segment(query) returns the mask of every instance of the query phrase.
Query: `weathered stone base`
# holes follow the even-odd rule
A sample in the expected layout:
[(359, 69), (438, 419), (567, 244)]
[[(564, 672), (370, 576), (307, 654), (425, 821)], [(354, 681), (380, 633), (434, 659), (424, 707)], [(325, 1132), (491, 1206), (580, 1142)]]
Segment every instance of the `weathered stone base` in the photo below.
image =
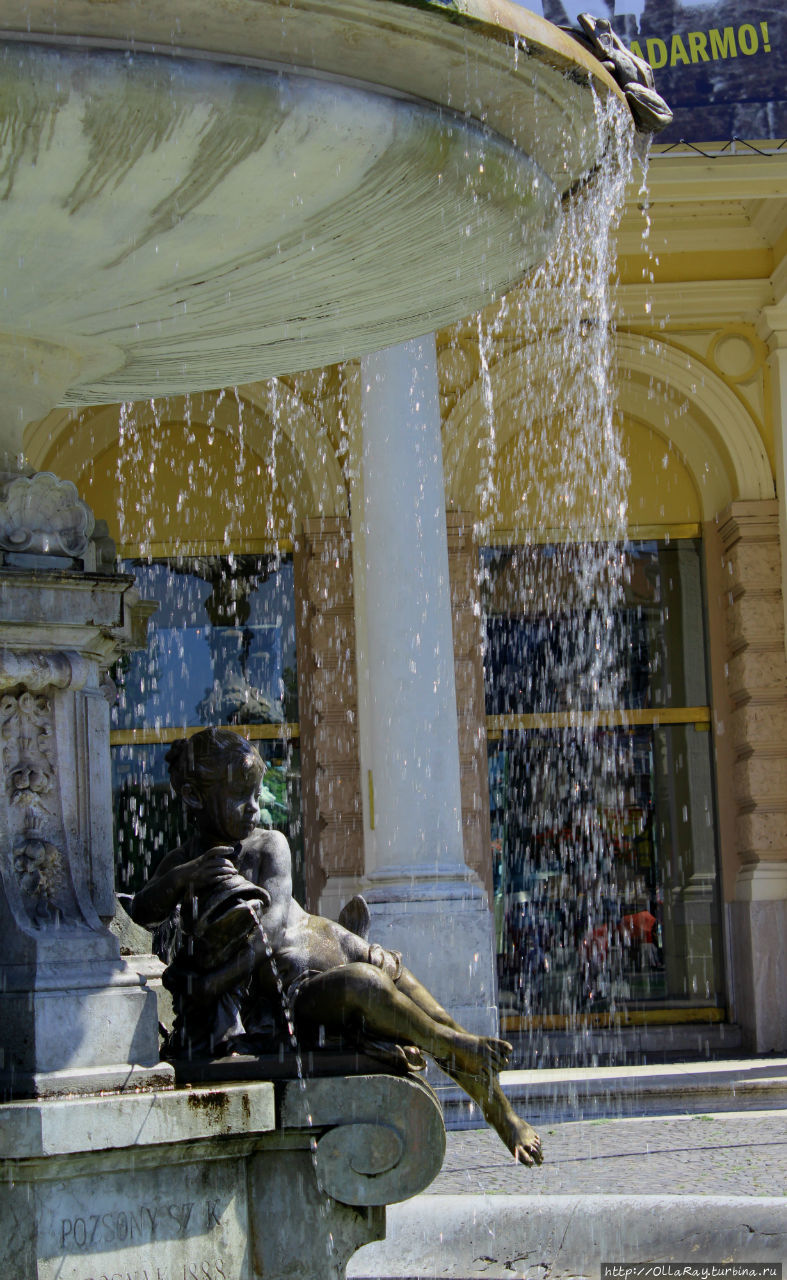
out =
[[(121, 1087), (134, 1070), (152, 1072), (151, 1083), (166, 1084), (158, 1059), (157, 1008), (155, 994), (142, 983), (138, 973), (123, 961), (41, 965), (34, 974), (21, 966), (1, 966), (5, 987), (0, 996), (0, 1099), (68, 1092), (84, 1092)], [(23, 973), (16, 990), (12, 988), (19, 969)]]
[(342, 1280), (348, 1258), (362, 1244), (385, 1238), (385, 1203), (422, 1191), (439, 1170), (444, 1150), (444, 1131), (437, 1103), (422, 1083), (383, 1075), (275, 1084), (264, 1081), (123, 1095), (19, 1101), (0, 1106), (0, 1275), (13, 1280), (257, 1280)]
[(762, 1053), (787, 1051), (787, 986), (784, 967), (787, 954), (787, 900), (736, 901), (729, 905), (731, 955), (734, 978), (734, 1003), (736, 1020), (742, 1027), (746, 1044), (751, 1051)]
[(479, 884), (436, 883), (431, 887), (421, 885), (364, 890), (371, 916), (369, 937), (385, 947), (403, 952), (404, 963), (461, 1024), (477, 1034), (498, 1034), (492, 917)]
[(89, 1068), (77, 1067), (45, 1072), (22, 1072), (18, 1071), (0, 1072), (0, 1101), (12, 1101), (18, 1098), (40, 1098), (76, 1095), (91, 1095), (105, 1092), (119, 1093), (143, 1090), (159, 1090), (172, 1088), (175, 1082), (174, 1070), (169, 1063), (161, 1062), (149, 1067), (127, 1062)]

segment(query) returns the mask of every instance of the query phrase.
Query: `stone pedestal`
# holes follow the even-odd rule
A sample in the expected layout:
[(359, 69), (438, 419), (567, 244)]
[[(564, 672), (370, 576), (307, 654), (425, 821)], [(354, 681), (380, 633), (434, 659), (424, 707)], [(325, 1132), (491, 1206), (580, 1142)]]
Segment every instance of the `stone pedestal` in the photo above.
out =
[(109, 709), (102, 685), (107, 669), (126, 648), (144, 640), (145, 618), (154, 606), (141, 604), (130, 577), (111, 572), (115, 549), (71, 484), (44, 473), (6, 478), (0, 493), (0, 726), (4, 777), (0, 798), (0, 1086), (4, 1096), (113, 1088), (171, 1078), (168, 1068), (159, 1065), (155, 997), (120, 956), (118, 944), (104, 923), (114, 915), (114, 872), (109, 755)]
[(353, 496), (355, 600), (362, 769), (368, 780), (365, 815), (367, 896), (374, 940), (404, 952), (408, 964), (455, 1016), (476, 1031), (492, 1031), (496, 1025), (492, 917), (484, 887), (464, 860), (459, 746), (440, 419), (434, 335), (364, 357), (361, 368), (363, 439), (360, 481)]
[(348, 1257), (363, 1244), (385, 1238), (385, 1204), (416, 1194), (428, 1185), (442, 1164), (445, 1140), (440, 1110), (427, 1087), (415, 1080), (386, 1076), (362, 1076), (281, 1083), (260, 1082), (105, 1097), (40, 1099), (0, 1105), (0, 1275), (19, 1280), (195, 1280), (343, 1280)]
[(775, 500), (733, 503), (718, 520), (723, 562), (727, 692), (731, 709), (730, 722), (733, 756), (736, 869), (733, 900), (728, 906), (734, 1017), (743, 1027), (748, 1047), (756, 1052), (787, 1051), (787, 998), (784, 977), (787, 954), (787, 663), (785, 657), (782, 569), (784, 550), (779, 540), (779, 505)]
[(785, 960), (787, 956), (787, 864), (762, 861), (754, 867), (744, 868), (739, 875), (736, 887), (736, 901), (730, 904), (730, 928), (736, 1019), (741, 1024), (749, 1047), (757, 1053), (784, 1053), (787, 1049), (787, 983), (785, 979)]

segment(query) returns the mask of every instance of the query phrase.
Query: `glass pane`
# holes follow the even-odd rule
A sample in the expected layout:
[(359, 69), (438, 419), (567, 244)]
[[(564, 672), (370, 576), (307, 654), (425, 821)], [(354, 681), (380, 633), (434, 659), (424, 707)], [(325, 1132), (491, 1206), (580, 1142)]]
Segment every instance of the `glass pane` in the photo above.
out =
[[(118, 698), (112, 714), (112, 729), (185, 729), (200, 725), (240, 725), (298, 723), (293, 566), (290, 558), (229, 556), (125, 563), (125, 571), (134, 573), (139, 594), (160, 604), (149, 625), (147, 650), (129, 655), (115, 669)], [(118, 890), (129, 894), (140, 886), (161, 856), (183, 840), (187, 829), (181, 805), (171, 793), (165, 758), (169, 744), (118, 744), (111, 748)], [(262, 823), (282, 830), (291, 842), (297, 891), (303, 891), (299, 748), (281, 737), (255, 740), (255, 745), (269, 764), (262, 797)]]
[[(485, 658), (487, 714), (534, 714), (573, 710), (702, 706), (708, 702), (704, 627), (701, 542), (683, 539), (672, 544), (635, 543), (616, 553), (624, 558), (623, 580), (611, 607), (602, 595), (609, 547), (549, 546), (486, 549), (481, 555), (487, 642)], [(587, 582), (595, 583), (601, 596), (597, 601)]]
[(141, 596), (159, 601), (159, 609), (150, 620), (147, 651), (130, 654), (118, 668), (119, 697), (113, 716), (113, 728), (182, 727), (197, 725), (298, 722), (295, 639), (293, 568), (291, 560), (245, 556), (204, 558), (154, 563), (126, 562), (123, 570), (134, 573)]
[(651, 729), (508, 733), (490, 751), (497, 936), (501, 1005), (527, 1014), (559, 1016), (557, 1025), (568, 1026), (587, 1012), (635, 1006), (721, 1003), (723, 986), (715, 848), (710, 735), (691, 725)]

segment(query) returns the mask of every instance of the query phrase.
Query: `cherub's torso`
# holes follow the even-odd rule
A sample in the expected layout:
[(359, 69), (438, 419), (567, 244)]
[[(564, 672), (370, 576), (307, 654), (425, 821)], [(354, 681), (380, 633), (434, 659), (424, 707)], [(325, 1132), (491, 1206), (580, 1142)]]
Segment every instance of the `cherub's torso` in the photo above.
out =
[[(264, 965), (258, 976), (266, 988), (276, 989), (276, 974), (286, 991), (296, 979), (308, 972), (323, 972), (351, 962), (368, 959), (368, 945), (364, 940), (333, 921), (307, 913), (292, 896), (291, 857), (286, 839), (277, 832), (257, 831), (248, 837), (228, 856), (243, 876), (269, 893), (272, 901), (261, 919), (271, 957), (270, 971), (266, 974)], [(206, 851), (204, 842), (194, 839), (169, 855), (167, 859), (188, 861)]]

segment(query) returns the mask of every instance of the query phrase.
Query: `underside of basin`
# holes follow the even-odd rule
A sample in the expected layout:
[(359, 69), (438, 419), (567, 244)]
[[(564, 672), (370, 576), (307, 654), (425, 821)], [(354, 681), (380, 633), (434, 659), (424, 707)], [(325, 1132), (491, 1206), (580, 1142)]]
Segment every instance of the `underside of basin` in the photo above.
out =
[(8, 191), (0, 209), (7, 311), (19, 332), (77, 344), (76, 359), (84, 362), (65, 398), (75, 403), (101, 402), (215, 387), (329, 362), (419, 334), (466, 313), (470, 280), (473, 297), (487, 298), (545, 255), (558, 211), (556, 188), (537, 166), (497, 135), (427, 107), (309, 78), (141, 55), (67, 53), (17, 46), (6, 52), (3, 79), (17, 82), (16, 153), (8, 146)]
[(0, 61), (0, 257), (4, 295), (0, 340), (0, 391), (21, 420), (56, 404), (90, 404), (212, 388), (324, 364), (389, 345), (456, 320), (503, 292), (549, 251), (564, 195), (598, 164), (597, 94), (615, 92), (603, 69), (558, 30), (511, 4), (469, 12), (372, 0), (280, 6), (261, 0), (183, 0), (140, 7), (129, 0), (30, 0), (6, 4)]

